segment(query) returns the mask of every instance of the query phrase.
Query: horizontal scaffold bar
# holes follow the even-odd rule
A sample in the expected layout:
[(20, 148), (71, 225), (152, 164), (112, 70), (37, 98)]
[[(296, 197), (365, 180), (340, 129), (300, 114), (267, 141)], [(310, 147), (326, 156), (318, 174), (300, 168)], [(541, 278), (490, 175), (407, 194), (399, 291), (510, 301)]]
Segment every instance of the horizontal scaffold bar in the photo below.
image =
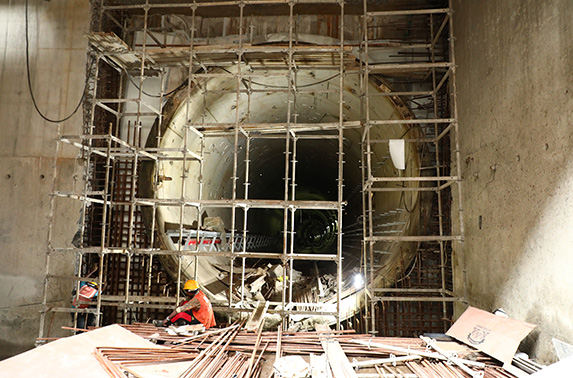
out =
[(229, 199), (215, 200), (184, 200), (184, 201), (172, 199), (136, 199), (134, 203), (141, 205), (150, 205), (179, 206), (202, 207), (209, 207), (213, 208), (220, 207), (226, 208), (227, 207), (253, 208), (292, 209), (333, 210), (346, 206), (347, 202), (327, 201), (305, 201), (297, 200), (293, 201), (275, 200), (249, 200), (241, 199), (233, 200)]
[[(188, 8), (188, 9), (205, 7), (228, 6), (237, 6), (241, 4), (247, 5), (284, 4), (339, 4), (340, 0), (244, 0), (240, 2), (236, 1), (189, 2), (176, 2), (168, 3), (170, 2), (152, 3), (146, 4), (145, 7), (149, 7), (149, 9), (174, 8)], [(130, 9), (137, 10), (142, 10), (144, 6), (140, 5), (125, 4), (127, 5), (122, 5), (104, 6), (102, 10), (126, 10)]]
[(367, 183), (382, 182), (421, 182), (444, 181), (459, 181), (459, 178), (456, 176), (420, 176), (416, 177), (370, 177), (367, 181)]
[(387, 96), (430, 96), (434, 94), (434, 92), (432, 91), (409, 91), (395, 92), (389, 91), (391, 92), (376, 92), (368, 95), (368, 97)]
[[(167, 297), (145, 296), (129, 295), (128, 297), (130, 301), (146, 302), (169, 303), (176, 303), (176, 299), (173, 297)], [(102, 295), (101, 298), (102, 302), (110, 302), (114, 301), (119, 302), (126, 300), (124, 295)]]
[(362, 125), (360, 121), (344, 121), (342, 122), (303, 123), (287, 123), (283, 122), (271, 123), (194, 123), (189, 125), (205, 132), (205, 135), (209, 135), (209, 131), (215, 131), (226, 130), (238, 127), (248, 132), (259, 131), (279, 132), (306, 130), (304, 131), (327, 130), (335, 130), (341, 128), (345, 129), (358, 128)]
[(168, 148), (164, 149), (156, 148), (138, 148), (134, 147), (130, 148), (116, 148), (98, 147), (91, 146), (71, 141), (74, 139), (109, 139), (101, 135), (80, 135), (76, 136), (69, 136), (59, 140), (63, 143), (70, 144), (78, 148), (82, 149), (88, 153), (92, 153), (104, 157), (108, 156), (112, 159), (121, 158), (136, 158), (144, 160), (168, 160), (176, 161), (185, 159), (189, 161), (200, 161), (204, 159), (197, 153), (190, 150)]
[(442, 294), (443, 291), (442, 288), (373, 288), (372, 291), (377, 292), (383, 292), (402, 293), (400, 292), (407, 293), (431, 293)]
[(426, 70), (436, 68), (448, 68), (453, 67), (453, 63), (449, 62), (427, 62), (425, 63), (395, 63), (377, 64), (369, 65), (367, 68), (370, 73), (395, 72), (403, 72), (414, 71), (418, 72), (422, 70)]
[[(59, 138), (61, 142), (70, 144), (101, 156), (107, 156), (107, 152), (108, 148), (104, 146), (99, 148), (88, 146), (73, 142), (75, 140), (105, 140), (109, 143), (115, 143), (132, 152), (132, 154), (138, 154), (152, 160), (158, 160), (158, 157), (154, 154), (147, 151), (145, 149), (134, 146), (115, 136), (108, 134), (95, 135), (84, 134), (80, 135), (64, 135)], [(187, 152), (195, 158), (200, 159), (200, 156), (190, 151)], [(110, 158), (114, 157), (110, 149)], [(113, 149), (115, 153), (119, 150)], [(120, 154), (125, 155), (123, 151)]]
[(370, 188), (366, 189), (366, 191), (375, 192), (419, 192), (435, 192), (440, 190), (443, 188), (435, 187), (392, 187), (388, 188)]
[(375, 296), (371, 298), (374, 301), (382, 301), (405, 302), (463, 302), (463, 298), (457, 297), (430, 297), (418, 296), (414, 297), (402, 296)]
[[(403, 142), (410, 143), (435, 143), (435, 138), (419, 138), (417, 139), (401, 139), (405, 141)], [(389, 143), (390, 140), (393, 140), (391, 139), (371, 139), (369, 140), (370, 144), (385, 143)]]
[(81, 194), (57, 191), (52, 195), (63, 197), (97, 203), (106, 203), (110, 206), (141, 205), (142, 206), (180, 206), (210, 208), (244, 208), (248, 209), (252, 208), (271, 209), (312, 210), (336, 210), (347, 205), (347, 202), (327, 201), (308, 201), (260, 200), (224, 200), (190, 200), (168, 199), (152, 199), (136, 198), (133, 202), (123, 201), (108, 201), (98, 198), (94, 198)]
[[(188, 45), (184, 46), (161, 48), (147, 48), (145, 54), (152, 56), (156, 54), (188, 54), (192, 52), (194, 57), (200, 57), (204, 55), (221, 54), (245, 54), (254, 53), (277, 54), (275, 53), (283, 54), (291, 52), (295, 54), (335, 53), (340, 53), (341, 49), (341, 45), (293, 45), (290, 49), (287, 45), (289, 40), (281, 42), (286, 46), (269, 45), (252, 45), (246, 44), (239, 48), (238, 45), (233, 46), (225, 45), (196, 45), (192, 46)], [(344, 45), (342, 48), (342, 52), (351, 52), (353, 47)], [(143, 55), (143, 51), (137, 50), (132, 51)], [(122, 54), (115, 52), (110, 52), (114, 54)]]
[(456, 119), (452, 118), (437, 118), (435, 119), (413, 119), (391, 120), (371, 120), (365, 124), (368, 125), (368, 124), (373, 125), (383, 125), (404, 124), (419, 124), (442, 123), (449, 123), (456, 122)]
[(392, 16), (415, 15), (437, 14), (444, 13), (450, 13), (452, 9), (448, 8), (430, 8), (428, 9), (406, 10), (384, 11), (377, 11), (367, 12), (367, 15), (372, 17), (377, 16)]
[(56, 312), (77, 313), (88, 313), (97, 314), (97, 308), (80, 308), (66, 307), (62, 308), (56, 307), (49, 307), (46, 312)]
[(75, 252), (88, 253), (117, 254), (144, 255), (160, 255), (183, 256), (192, 256), (199, 257), (203, 256), (212, 257), (219, 256), (233, 258), (261, 258), (285, 260), (306, 260), (329, 261), (337, 261), (339, 255), (333, 254), (311, 254), (264, 252), (245, 252), (237, 251), (233, 252), (227, 251), (194, 251), (185, 249), (183, 250), (170, 250), (147, 248), (139, 248), (127, 249), (125, 248), (89, 247), (87, 248), (57, 248), (53, 249), (54, 252), (65, 253), (71, 253)]
[[(132, 308), (142, 308), (165, 309), (172, 309), (174, 305), (143, 303), (129, 300), (128, 304), (124, 301), (102, 303), (102, 307), (107, 306), (116, 306), (121, 309)], [(313, 315), (332, 316), (336, 316), (338, 312), (332, 311), (316, 311), (286, 310), (268, 309), (267, 313), (276, 313), (296, 315)], [(213, 310), (216, 312), (249, 312), (254, 309), (249, 308), (240, 308), (230, 307), (223, 305), (213, 305)]]
[(367, 242), (382, 242), (395, 241), (414, 242), (437, 241), (457, 241), (462, 240), (461, 236), (456, 236), (424, 235), (406, 236), (400, 235), (394, 236), (376, 236), (366, 237), (363, 239)]

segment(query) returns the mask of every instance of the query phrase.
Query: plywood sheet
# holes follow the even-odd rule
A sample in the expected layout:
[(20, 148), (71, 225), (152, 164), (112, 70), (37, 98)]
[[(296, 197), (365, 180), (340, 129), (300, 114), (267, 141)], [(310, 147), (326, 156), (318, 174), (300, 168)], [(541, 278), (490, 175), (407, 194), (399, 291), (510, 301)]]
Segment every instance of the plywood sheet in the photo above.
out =
[(469, 307), (460, 317), (447, 332), (446, 334), (491, 356), (505, 363), (510, 364), (521, 340), (527, 336), (536, 326), (532, 324), (516, 320), (495, 315), (477, 308)]
[(128, 347), (165, 348), (152, 343), (117, 325), (111, 325), (96, 330), (57, 340), (0, 362), (0, 376), (15, 378), (23, 377), (46, 378), (79, 377), (88, 378), (109, 378), (109, 376), (101, 366), (93, 354), (96, 347)]

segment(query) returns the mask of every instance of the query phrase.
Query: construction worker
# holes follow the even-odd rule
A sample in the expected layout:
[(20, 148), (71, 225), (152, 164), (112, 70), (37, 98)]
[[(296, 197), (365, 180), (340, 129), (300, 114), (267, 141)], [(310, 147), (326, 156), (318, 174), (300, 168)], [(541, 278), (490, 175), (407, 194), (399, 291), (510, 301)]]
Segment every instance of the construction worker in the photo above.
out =
[(183, 290), (187, 296), (187, 299), (180, 304), (163, 322), (164, 327), (173, 324), (182, 325), (191, 324), (203, 324), (206, 330), (207, 329), (216, 325), (216, 324), (211, 303), (204, 293), (200, 290), (196, 280), (187, 280), (184, 285)]
[[(81, 281), (79, 292), (76, 294), (75, 288), (72, 293), (73, 295), (72, 307), (81, 309), (92, 308), (94, 307), (93, 303), (97, 298), (99, 291), (99, 285), (95, 282), (91, 282)], [(77, 319), (76, 328), (83, 329), (95, 326), (95, 315), (92, 313), (81, 313), (77, 313)], [(75, 315), (71, 312), (72, 320), (74, 322)]]

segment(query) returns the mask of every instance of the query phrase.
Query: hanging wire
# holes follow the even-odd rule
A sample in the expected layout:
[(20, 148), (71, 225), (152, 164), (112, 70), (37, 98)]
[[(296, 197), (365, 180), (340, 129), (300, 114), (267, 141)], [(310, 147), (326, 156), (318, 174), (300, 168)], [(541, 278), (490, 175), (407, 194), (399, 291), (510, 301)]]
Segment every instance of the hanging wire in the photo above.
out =
[(145, 95), (149, 97), (156, 98), (167, 97), (173, 94), (186, 85), (187, 85), (188, 81), (189, 80), (184, 80), (181, 84), (174, 89), (169, 92), (163, 94), (163, 96), (159, 95), (150, 94), (148, 93), (138, 86), (126, 69), (122, 67), (122, 68), (126, 74), (127, 77), (133, 86), (134, 86), (139, 90)]
[(53, 119), (49, 118), (42, 113), (37, 104), (33, 91), (31, 81), (29, 58), (29, 19), (28, 4), (28, 0), (26, 0), (25, 5), (25, 31), (26, 53), (26, 60), (27, 80), (29, 91), (34, 107), (37, 112), (45, 121), (53, 123), (59, 123), (64, 122), (71, 118), (78, 111), (84, 100), (88, 84), (87, 77), (82, 91), (82, 95), (77, 105), (71, 114), (61, 119)]

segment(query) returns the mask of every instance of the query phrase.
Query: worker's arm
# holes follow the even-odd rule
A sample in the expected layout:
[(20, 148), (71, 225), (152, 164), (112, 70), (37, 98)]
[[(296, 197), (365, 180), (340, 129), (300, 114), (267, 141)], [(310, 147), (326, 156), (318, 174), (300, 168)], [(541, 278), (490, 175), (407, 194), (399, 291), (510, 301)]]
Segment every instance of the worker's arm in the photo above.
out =
[[(191, 310), (199, 310), (201, 306), (201, 305), (198, 299), (197, 298), (193, 298), (193, 299), (186, 303), (185, 305), (178, 307), (181, 310), (178, 312), (183, 312)], [(174, 311), (177, 312), (177, 309)]]
[(164, 321), (163, 324), (166, 325), (170, 322), (173, 317), (182, 312), (185, 312), (191, 310), (199, 310), (201, 306), (201, 305), (198, 299), (194, 298), (182, 306), (179, 306), (174, 310), (172, 312)]

